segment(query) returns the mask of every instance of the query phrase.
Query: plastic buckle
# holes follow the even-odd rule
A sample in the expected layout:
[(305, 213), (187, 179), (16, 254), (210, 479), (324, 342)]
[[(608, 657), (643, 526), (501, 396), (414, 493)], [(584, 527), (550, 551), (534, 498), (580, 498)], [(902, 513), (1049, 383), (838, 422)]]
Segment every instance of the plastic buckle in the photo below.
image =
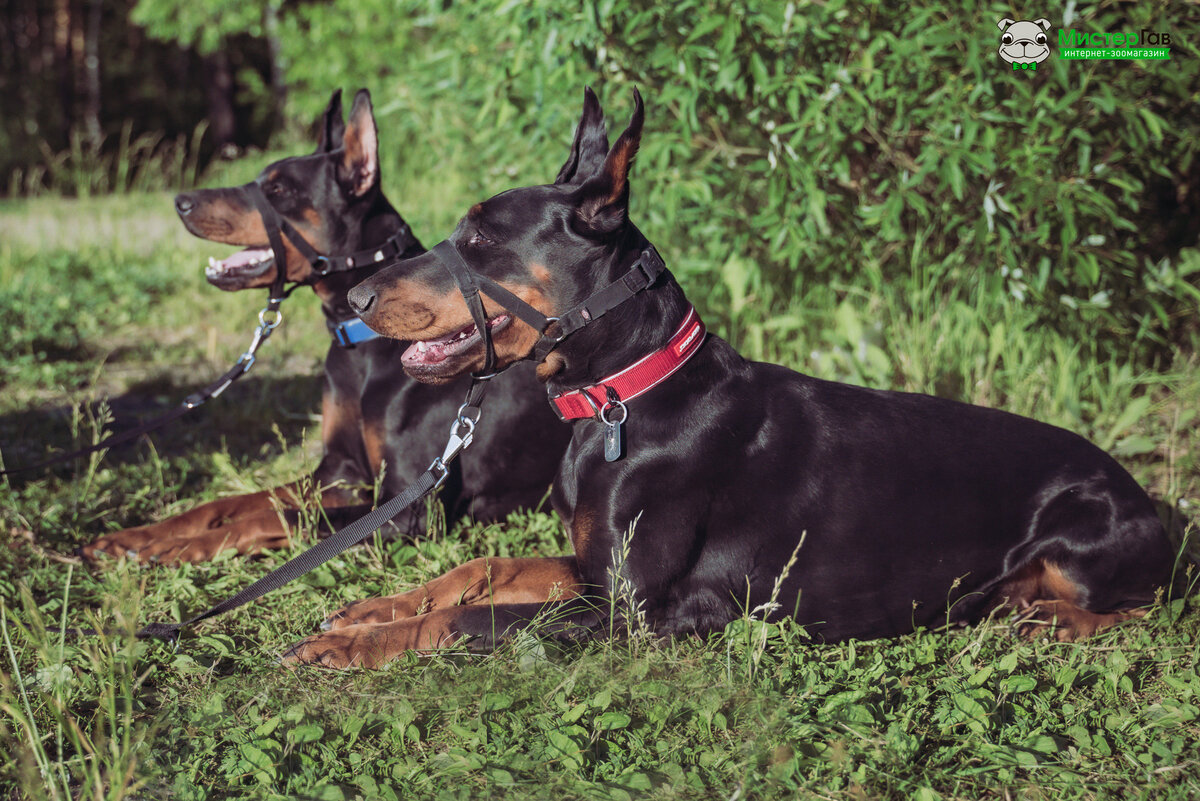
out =
[(648, 283), (652, 283), (665, 268), (665, 263), (661, 256), (653, 245), (649, 245), (643, 252), (638, 261), (640, 268), (645, 275)]

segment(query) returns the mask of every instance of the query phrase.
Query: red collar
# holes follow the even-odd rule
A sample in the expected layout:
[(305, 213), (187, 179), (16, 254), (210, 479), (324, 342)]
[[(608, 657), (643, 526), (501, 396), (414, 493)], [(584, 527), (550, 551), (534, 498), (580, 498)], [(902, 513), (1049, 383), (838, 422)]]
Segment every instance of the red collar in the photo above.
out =
[(686, 363), (698, 350), (705, 338), (705, 326), (692, 306), (666, 346), (646, 356), (624, 369), (607, 377), (592, 385), (551, 397), (552, 404), (563, 420), (579, 419), (595, 417), (608, 400), (607, 389), (611, 387), (622, 401), (626, 402), (646, 392), (666, 379)]

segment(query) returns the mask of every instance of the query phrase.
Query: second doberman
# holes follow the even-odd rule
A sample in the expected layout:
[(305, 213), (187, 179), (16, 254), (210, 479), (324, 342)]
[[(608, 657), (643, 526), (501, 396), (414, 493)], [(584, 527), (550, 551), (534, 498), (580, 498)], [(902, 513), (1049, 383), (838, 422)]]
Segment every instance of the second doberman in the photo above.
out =
[[(346, 290), (378, 271), (382, 266), (369, 258), (361, 266), (317, 278), (309, 261), (286, 239), (288, 280), (313, 287), (334, 338), (326, 358), (321, 430), (324, 455), (312, 478), (271, 490), (217, 500), (157, 523), (113, 532), (80, 549), (89, 560), (103, 553), (159, 562), (204, 561), (229, 548), (245, 555), (288, 543), (302, 504), (318, 500), (332, 526), (341, 526), (366, 513), (375, 479), (383, 472), (382, 494), (396, 495), (437, 456), (467, 390), (464, 380), (434, 387), (411, 379), (403, 372), (401, 356), (409, 344), (381, 337), (362, 341), (361, 323), (346, 303)], [(425, 250), (381, 190), (376, 125), (368, 92), (357, 93), (347, 122), (343, 118), (340, 92), (335, 92), (322, 119), (316, 152), (270, 164), (255, 180), (272, 206), (320, 253), (330, 257), (382, 248), (409, 258)], [(440, 495), (451, 520), (466, 515), (481, 520), (497, 520), (520, 508), (533, 508), (545, 497), (569, 436), (535, 390), (532, 367), (496, 377), (490, 386), (482, 424), (471, 448), (454, 465)], [(248, 247), (221, 261), (213, 260), (206, 273), (210, 283), (228, 291), (270, 286), (277, 268), (268, 245), (264, 224), (244, 186), (180, 193), (175, 202), (180, 218), (191, 233), (216, 242)], [(394, 529), (406, 535), (422, 530), (423, 507), (393, 521)], [(479, 333), (464, 330), (457, 340), (440, 346), (447, 352), (471, 348)], [(558, 177), (563, 184), (574, 182), (597, 162)]]
[[(537, 620), (543, 633), (570, 638), (607, 636), (612, 608), (627, 616), (638, 611), (653, 632), (663, 636), (713, 632), (746, 613), (793, 616), (816, 639), (893, 637), (918, 628), (977, 622), (999, 608), (1017, 610), (1022, 631), (1072, 640), (1143, 613), (1172, 574), (1173, 552), (1149, 496), (1108, 454), (1071, 432), (1012, 414), (923, 395), (875, 390), (818, 380), (775, 365), (746, 361), (726, 341), (705, 332), (685, 294), (628, 216), (630, 168), (641, 138), (644, 114), (639, 96), (630, 124), (604, 156), (587, 150), (606, 140), (598, 102), (589, 91), (571, 158), (603, 159), (603, 167), (581, 184), (538, 186), (508, 191), (472, 207), (444, 247), (378, 274), (349, 292), (350, 302), (374, 329), (402, 340), (439, 341), (471, 320), (456, 278), (465, 270), (482, 283), (488, 317), (508, 320), (527, 303), (531, 308), (494, 335), (502, 365), (544, 353), (536, 369), (560, 415), (572, 420), (572, 440), (554, 483), (553, 505), (570, 529), (574, 555), (543, 559), (477, 559), (405, 594), (351, 604), (326, 622), (327, 630), (289, 648), (284, 661), (337, 667), (377, 665), (408, 650), (430, 650), (458, 643), (481, 650)], [(414, 345), (403, 356), (412, 375), (447, 383), (482, 363), (482, 346), (439, 359)], [(536, 329), (539, 314), (554, 320), (545, 334)]]

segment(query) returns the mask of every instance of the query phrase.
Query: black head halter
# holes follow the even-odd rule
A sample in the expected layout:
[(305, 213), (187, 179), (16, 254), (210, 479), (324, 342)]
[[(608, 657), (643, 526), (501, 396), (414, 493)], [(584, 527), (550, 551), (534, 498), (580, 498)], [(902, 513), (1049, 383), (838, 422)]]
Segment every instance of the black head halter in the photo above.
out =
[[(501, 306), (534, 328), (540, 336), (531, 353), (532, 358), (540, 362), (568, 336), (596, 320), (650, 286), (666, 271), (665, 264), (653, 245), (647, 246), (627, 272), (611, 283), (588, 296), (585, 300), (556, 317), (548, 317), (493, 280), (472, 270), (450, 240), (445, 240), (430, 249), (455, 279), (485, 344), (486, 352), (484, 370), (475, 378), (484, 378), (494, 376), (495, 354), (487, 318), (479, 295), (481, 287)], [(552, 326), (556, 327), (557, 334), (546, 333)]]
[[(256, 182), (250, 182), (245, 187), (261, 217), (276, 264), (276, 276), (271, 286), (269, 302), (281, 301), (298, 286), (307, 283), (312, 283), (334, 273), (348, 271), (374, 264), (390, 264), (402, 260), (407, 250), (407, 242), (412, 236), (409, 226), (401, 220), (400, 227), (389, 239), (379, 246), (345, 254), (327, 256), (317, 252), (308, 242), (274, 207)], [(286, 253), (282, 240), (284, 235), (309, 263), (313, 271), (311, 277), (285, 291), (286, 278)]]

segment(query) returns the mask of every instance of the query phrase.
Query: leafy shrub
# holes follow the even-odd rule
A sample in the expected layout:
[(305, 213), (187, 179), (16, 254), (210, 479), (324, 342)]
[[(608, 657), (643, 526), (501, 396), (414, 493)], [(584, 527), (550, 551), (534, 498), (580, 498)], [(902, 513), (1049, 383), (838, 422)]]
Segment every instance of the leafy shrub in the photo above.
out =
[(1014, 72), (997, 56), (997, 20), (1012, 13), (1007, 5), (950, 7), (930, 2), (889, 7), (849, 0), (807, 5), (693, 0), (649, 6), (624, 0), (598, 0), (577, 7), (549, 1), (484, 0), (448, 5), (420, 0), (366, 0), (349, 8), (306, 3), (284, 17), (284, 47), (295, 112), (311, 120), (335, 86), (373, 88), (392, 167), (415, 155), (468, 148), (480, 166), (478, 192), (549, 178), (564, 153), (584, 83), (601, 89), (615, 129), (627, 119), (629, 86), (638, 86), (649, 102), (649, 126), (636, 174), (635, 215), (696, 288), (717, 290), (711, 306), (727, 308), (740, 292), (782, 309), (815, 286), (860, 285), (865, 274), (890, 282), (975, 282), (1036, 306), (1045, 321), (1117, 350), (1149, 355), (1195, 334), (1200, 259), (1179, 249), (1194, 242), (1200, 225), (1200, 108), (1194, 100), (1200, 77), (1197, 42), (1183, 32), (1200, 30), (1200, 7), (1135, 4), (1079, 10), (1068, 26), (1089, 31), (1153, 30), (1173, 33), (1171, 61), (1047, 61), (1035, 72)]

